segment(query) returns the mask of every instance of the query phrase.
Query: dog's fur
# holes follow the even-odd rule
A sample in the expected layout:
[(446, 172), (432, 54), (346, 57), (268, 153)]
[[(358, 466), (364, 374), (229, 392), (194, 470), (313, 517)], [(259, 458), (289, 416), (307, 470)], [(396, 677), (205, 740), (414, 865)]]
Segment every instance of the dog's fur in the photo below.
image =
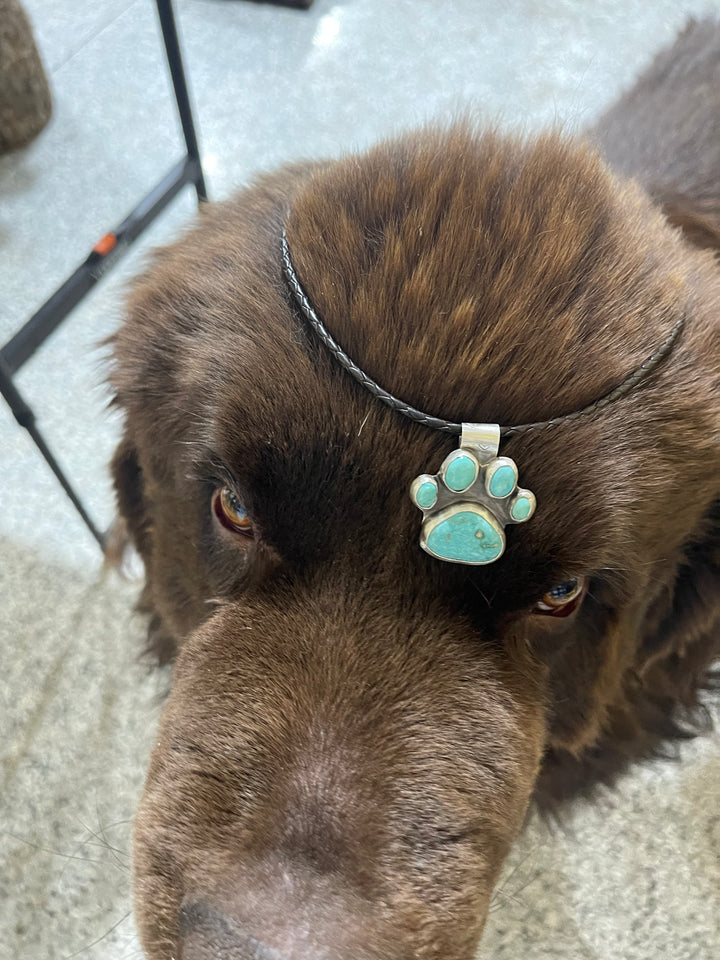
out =
[[(162, 659), (179, 653), (135, 831), (136, 914), (148, 958), (469, 959), (477, 947), (494, 882), (533, 797), (545, 810), (616, 775), (631, 761), (690, 731), (708, 666), (720, 648), (720, 273), (709, 248), (720, 247), (720, 27), (708, 22), (690, 27), (590, 134), (627, 179), (612, 174), (591, 143), (553, 133), (531, 139), (455, 126), (412, 134), (336, 163), (297, 165), (263, 178), (232, 202), (209, 206), (187, 236), (159, 255), (131, 293), (128, 319), (116, 337), (113, 383), (127, 423), (113, 466), (121, 514), (146, 565), (152, 643)], [(604, 395), (656, 349), (682, 315), (686, 328), (668, 359), (630, 395), (591, 416), (512, 438), (503, 447), (540, 504), (529, 524), (509, 529), (506, 554), (489, 567), (463, 567), (433, 560), (418, 547), (420, 516), (407, 494), (415, 475), (436, 469), (456, 442), (390, 411), (357, 385), (317, 341), (295, 309), (281, 274), (280, 235), (284, 221), (297, 273), (335, 338), (372, 378), (414, 406), (450, 420), (515, 424), (563, 416)], [(255, 540), (236, 539), (216, 523), (210, 507), (213, 490), (229, 483), (238, 491), (255, 525)], [(553, 585), (576, 575), (590, 578), (587, 597), (571, 619), (538, 616), (535, 603)]]

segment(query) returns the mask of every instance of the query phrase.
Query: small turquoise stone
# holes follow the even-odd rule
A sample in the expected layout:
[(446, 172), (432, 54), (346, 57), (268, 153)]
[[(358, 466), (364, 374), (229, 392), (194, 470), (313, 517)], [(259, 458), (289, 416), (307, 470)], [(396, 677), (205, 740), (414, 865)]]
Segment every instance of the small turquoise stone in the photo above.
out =
[(524, 521), (529, 517), (531, 510), (531, 501), (527, 496), (520, 495), (513, 504), (510, 512), (513, 519), (517, 521)]
[(504, 538), (501, 530), (482, 514), (474, 511), (468, 504), (468, 509), (459, 511), (437, 523), (426, 537), (427, 547), (437, 558), (457, 562), (481, 564), (493, 562), (502, 554), (504, 547)]
[(445, 470), (444, 479), (448, 488), (456, 492), (462, 491), (466, 489), (473, 483), (476, 478), (478, 469), (476, 461), (471, 457), (466, 455), (462, 455), (454, 458)]
[(505, 464), (497, 468), (490, 478), (488, 489), (490, 494), (496, 498), (503, 498), (511, 493), (517, 481), (517, 473), (510, 465)]
[(436, 483), (431, 481), (424, 481), (419, 487), (416, 492), (415, 498), (418, 506), (423, 509), (429, 509), (436, 503), (438, 494)]

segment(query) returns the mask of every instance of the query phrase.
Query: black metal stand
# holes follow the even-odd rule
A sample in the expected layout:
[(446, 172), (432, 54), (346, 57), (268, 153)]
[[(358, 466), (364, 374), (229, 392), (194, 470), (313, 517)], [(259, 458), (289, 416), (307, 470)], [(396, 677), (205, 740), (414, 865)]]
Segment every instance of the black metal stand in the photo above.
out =
[(175, 165), (166, 175), (117, 227), (99, 240), (87, 257), (62, 285), (0, 350), (0, 391), (10, 407), (18, 423), (27, 430), (99, 545), (104, 548), (105, 535), (99, 531), (87, 513), (78, 495), (56, 461), (35, 424), (35, 415), (14, 384), (13, 376), (144, 230), (162, 211), (185, 185), (193, 185), (199, 202), (208, 200), (181, 56), (171, 0), (155, 0), (187, 151), (185, 158)]

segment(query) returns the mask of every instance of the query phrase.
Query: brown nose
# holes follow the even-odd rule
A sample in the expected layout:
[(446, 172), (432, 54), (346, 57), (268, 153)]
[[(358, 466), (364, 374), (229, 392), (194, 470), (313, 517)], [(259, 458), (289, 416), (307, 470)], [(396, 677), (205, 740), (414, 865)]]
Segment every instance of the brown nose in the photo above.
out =
[(195, 902), (182, 907), (179, 917), (180, 951), (178, 960), (289, 960), (276, 950), (264, 944), (249, 934), (244, 932), (237, 924), (203, 902)]

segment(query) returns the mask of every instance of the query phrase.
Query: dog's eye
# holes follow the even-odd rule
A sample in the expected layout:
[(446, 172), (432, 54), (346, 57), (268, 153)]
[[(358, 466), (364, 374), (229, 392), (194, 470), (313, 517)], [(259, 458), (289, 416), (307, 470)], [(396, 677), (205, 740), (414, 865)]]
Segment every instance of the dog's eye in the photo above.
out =
[(535, 606), (535, 613), (556, 616), (568, 616), (578, 607), (584, 595), (586, 587), (586, 581), (584, 577), (573, 578), (558, 584), (545, 594)]
[(222, 525), (233, 532), (246, 537), (253, 537), (253, 525), (244, 508), (234, 492), (229, 487), (225, 486), (216, 490), (213, 495), (212, 504), (215, 515)]

